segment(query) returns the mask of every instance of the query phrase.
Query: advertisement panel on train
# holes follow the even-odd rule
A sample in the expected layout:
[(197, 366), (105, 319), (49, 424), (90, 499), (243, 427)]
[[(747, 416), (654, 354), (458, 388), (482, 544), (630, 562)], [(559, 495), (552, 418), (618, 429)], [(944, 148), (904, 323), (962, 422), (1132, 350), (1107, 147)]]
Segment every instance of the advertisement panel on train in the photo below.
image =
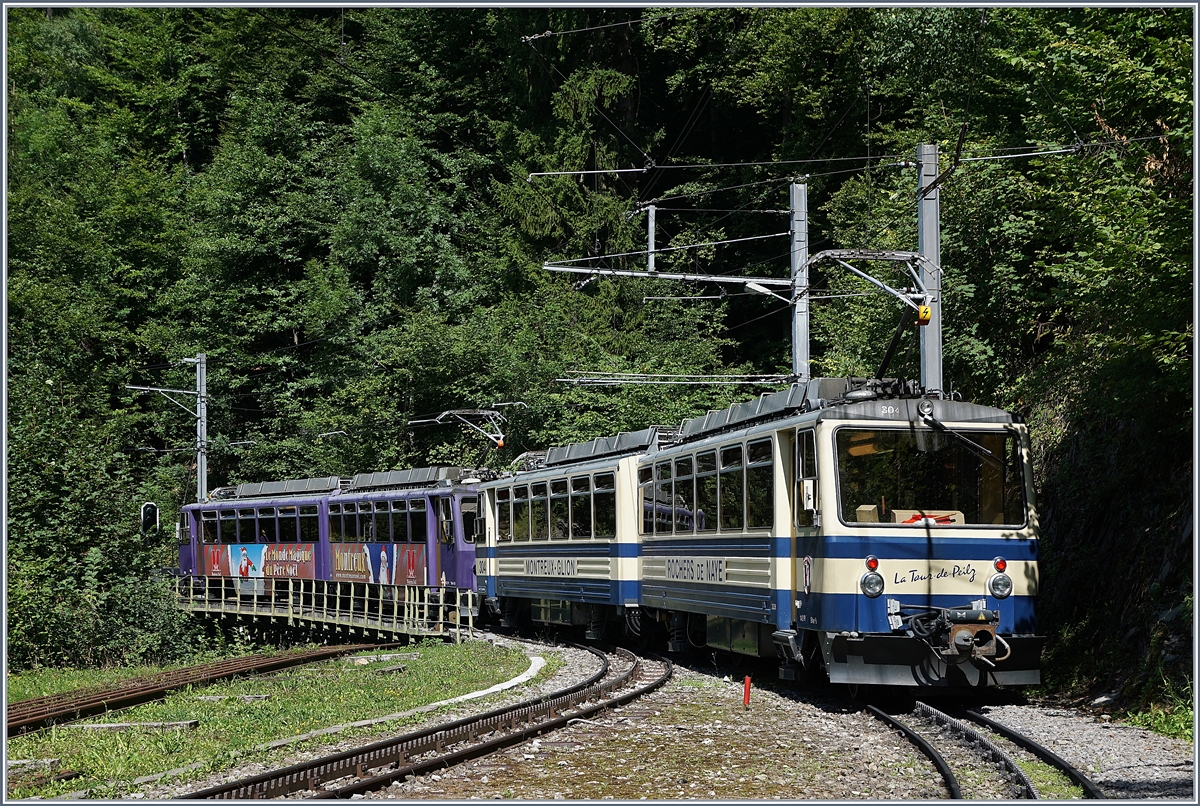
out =
[(338, 580), (403, 585), (424, 585), (427, 565), (426, 545), (405, 544), (349, 543), (347, 544), (331, 544), (332, 556), (331, 579)]

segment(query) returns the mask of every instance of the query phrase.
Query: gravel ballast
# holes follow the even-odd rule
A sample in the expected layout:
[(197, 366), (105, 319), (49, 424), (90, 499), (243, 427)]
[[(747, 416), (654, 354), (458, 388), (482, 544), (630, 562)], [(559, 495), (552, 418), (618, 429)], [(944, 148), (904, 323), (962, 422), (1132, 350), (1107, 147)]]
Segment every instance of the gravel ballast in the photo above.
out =
[[(438, 773), (411, 779), (361, 797), (454, 800), (481, 799), (941, 799), (948, 795), (930, 761), (897, 734), (890, 732), (835, 686), (806, 686), (773, 690), (753, 689), (749, 709), (744, 707), (741, 676), (678, 667), (668, 685), (626, 706), (496, 754)], [(982, 706), (979, 711), (1032, 737), (1086, 772), (1110, 797), (1194, 800), (1192, 746), (1130, 726), (1108, 723), (1086, 712), (1040, 705)], [(568, 647), (518, 642), (530, 656), (556, 656), (562, 663), (555, 676), (430, 714), (430, 725), (559, 689), (594, 674), (600, 663), (592, 654)], [(129, 792), (126, 797), (165, 798), (364, 744), (364, 739), (280, 752), (269, 764), (254, 763), (185, 784), (169, 778)]]

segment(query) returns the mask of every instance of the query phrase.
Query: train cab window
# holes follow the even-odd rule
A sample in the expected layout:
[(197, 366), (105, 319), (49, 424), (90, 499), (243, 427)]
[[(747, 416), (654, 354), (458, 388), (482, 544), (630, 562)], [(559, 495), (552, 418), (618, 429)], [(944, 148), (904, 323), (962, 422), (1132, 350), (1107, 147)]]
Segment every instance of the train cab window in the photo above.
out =
[(616, 506), (615, 474), (611, 473), (595, 474), (593, 495), (594, 505), (594, 527), (595, 537), (603, 539), (613, 539), (616, 535), (617, 512)]
[(716, 532), (718, 503), (717, 462), (715, 450), (697, 454), (695, 484), (696, 494), (695, 515), (696, 532)]
[(329, 511), (328, 519), (329, 529), (329, 538), (330, 542), (343, 542), (342, 504), (329, 504)]
[(176, 532), (177, 544), (181, 546), (190, 544), (190, 525), (191, 519), (188, 512), (181, 512)]
[(257, 542), (257, 531), (255, 523), (255, 511), (252, 509), (237, 509), (238, 521), (238, 537), (237, 542), (242, 543), (250, 543)]
[(746, 514), (747, 528), (752, 529), (771, 528), (774, 524), (774, 475), (772, 441), (768, 439), (748, 443), (746, 450), (747, 465), (746, 474), (746, 496), (747, 510)]
[(550, 539), (564, 539), (568, 537), (570, 528), (569, 517), (568, 484), (566, 479), (559, 479), (550, 481)]
[(653, 478), (653, 466), (647, 465), (638, 469), (639, 494), (642, 516), (640, 530), (642, 534), (653, 534), (654, 526), (654, 506), (655, 490)]
[(409, 528), (410, 541), (414, 543), (425, 543), (428, 536), (427, 503), (426, 498), (414, 498), (409, 501)]
[(408, 524), (409, 512), (408, 501), (404, 499), (391, 501), (392, 517), (393, 541), (397, 543), (410, 542), (409, 522)]
[(795, 483), (795, 489), (793, 497), (795, 514), (794, 522), (797, 527), (814, 527), (817, 496), (816, 480), (817, 469), (814, 432), (810, 429), (797, 432), (793, 476)]
[(261, 507), (257, 509), (258, 523), (258, 538), (259, 542), (268, 543), (274, 543), (279, 542), (278, 537), (278, 530), (276, 520), (276, 511), (274, 507)]
[(655, 489), (654, 516), (654, 530), (656, 534), (670, 535), (673, 530), (674, 503), (672, 493), (672, 462), (659, 462), (655, 467), (656, 484)]
[(676, 533), (691, 533), (694, 528), (694, 520), (693, 516), (694, 496), (693, 458), (689, 457), (676, 459), (674, 463), (674, 489), (673, 504), (674, 528)]
[(589, 539), (592, 535), (592, 516), (591, 487), (590, 478), (586, 476), (570, 479), (570, 509), (571, 537), (575, 539)]
[(299, 538), (301, 542), (308, 542), (315, 543), (319, 541), (320, 532), (319, 525), (319, 510), (317, 505), (303, 505), (299, 508)]
[(392, 542), (392, 530), (390, 512), (390, 502), (386, 501), (376, 501), (373, 506), (373, 536), (377, 542)]
[(460, 511), (461, 515), (464, 541), (468, 543), (476, 543), (477, 524), (481, 523), (479, 516), (479, 498), (474, 496), (460, 498)]
[(545, 540), (549, 537), (548, 498), (547, 483), (531, 484), (531, 536), (533, 540)]
[(720, 525), (721, 531), (741, 531), (744, 527), (744, 481), (743, 450), (741, 444), (722, 448), (720, 452), (721, 465), (719, 487)]
[(224, 544), (231, 544), (237, 542), (237, 525), (236, 512), (232, 510), (219, 510), (220, 524), (220, 542)]
[(201, 539), (203, 543), (210, 544), (215, 544), (219, 542), (218, 529), (217, 512), (212, 510), (201, 511)]
[(847, 523), (886, 523), (918, 528), (959, 525), (1004, 525), (1019, 528), (1025, 521), (1023, 474), (1015, 432), (966, 431), (961, 439), (954, 434), (922, 429), (915, 430), (839, 428), (836, 433), (838, 483), (841, 520)]
[(513, 521), (514, 541), (528, 541), (530, 537), (530, 511), (528, 497), (528, 486), (521, 485), (513, 488)]
[(496, 489), (496, 527), (498, 541), (507, 542), (513, 540), (511, 498), (511, 489)]

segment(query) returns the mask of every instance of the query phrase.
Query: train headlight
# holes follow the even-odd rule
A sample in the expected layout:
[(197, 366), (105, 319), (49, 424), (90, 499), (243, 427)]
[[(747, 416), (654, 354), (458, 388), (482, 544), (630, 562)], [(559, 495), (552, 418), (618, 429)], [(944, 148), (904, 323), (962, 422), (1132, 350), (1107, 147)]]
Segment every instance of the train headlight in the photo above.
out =
[(860, 588), (865, 595), (870, 598), (876, 598), (881, 595), (884, 589), (884, 578), (879, 574), (873, 571), (864, 574), (860, 580)]
[(998, 573), (989, 578), (987, 585), (989, 591), (996, 599), (1003, 599), (1011, 595), (1013, 588), (1013, 583), (1010, 577), (1006, 574), (1002, 573)]

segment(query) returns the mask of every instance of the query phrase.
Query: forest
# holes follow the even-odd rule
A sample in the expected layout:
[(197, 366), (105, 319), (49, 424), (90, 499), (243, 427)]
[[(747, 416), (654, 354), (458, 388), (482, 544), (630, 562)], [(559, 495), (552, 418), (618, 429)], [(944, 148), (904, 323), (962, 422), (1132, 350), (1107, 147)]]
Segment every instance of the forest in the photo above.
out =
[[(442, 464), (506, 468), (523, 452), (689, 418), (781, 385), (582, 385), (559, 380), (585, 374), (787, 375), (791, 370), (789, 305), (767, 295), (652, 278), (583, 278), (543, 271), (544, 262), (614, 255), (592, 265), (644, 269), (648, 204), (655, 204), (659, 270), (787, 277), (788, 185), (807, 183), (810, 249), (917, 249), (916, 146), (939, 145), (945, 375), (966, 399), (1019, 412), (1031, 426), (1043, 529), (1040, 628), (1047, 636), (1045, 689), (1066, 698), (1116, 691), (1134, 709), (1190, 692), (1192, 647), (1193, 8), (1089, 8), (8, 8), (6, 660), (10, 669), (174, 660), (209, 641), (172, 608), (161, 569), (174, 563), (173, 510), (196, 497), (195, 418), (159, 395), (131, 392), (128, 385), (194, 389), (195, 368), (181, 359), (207, 355), (209, 486)], [(899, 307), (852, 276), (824, 268), (811, 278), (813, 374), (873, 374), (897, 323)], [(508, 405), (502, 450), (468, 427), (409, 425), (429, 412)], [(910, 335), (889, 372), (915, 378), (917, 355)], [(162, 531), (140, 533), (142, 502), (162, 507)]]

